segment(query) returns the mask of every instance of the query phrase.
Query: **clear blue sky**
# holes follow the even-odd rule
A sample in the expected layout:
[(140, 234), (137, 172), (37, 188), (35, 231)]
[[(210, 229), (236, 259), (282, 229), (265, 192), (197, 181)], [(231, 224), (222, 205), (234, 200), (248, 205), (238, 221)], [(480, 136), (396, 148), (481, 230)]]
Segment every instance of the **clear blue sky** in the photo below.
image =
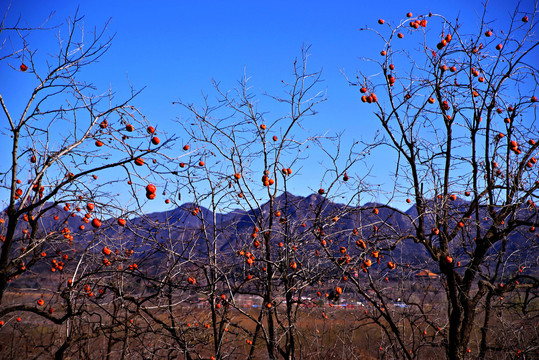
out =
[[(364, 1), (150, 1), (99, 0), (87, 1), (60, 0), (54, 1), (33, 0), (22, 1), (15, 0), (11, 7), (9, 19), (19, 17), (32, 26), (39, 24), (54, 11), (50, 25), (60, 24), (80, 6), (79, 13), (85, 16), (86, 28), (101, 27), (110, 18), (109, 34), (116, 34), (112, 48), (93, 69), (91, 76), (103, 91), (110, 85), (120, 93), (127, 88), (127, 78), (136, 88), (147, 87), (135, 102), (144, 113), (162, 127), (169, 125), (180, 115), (187, 115), (177, 106), (172, 106), (171, 102), (180, 99), (189, 102), (201, 102), (200, 94), (211, 92), (211, 78), (221, 81), (224, 88), (232, 88), (245, 72), (252, 77), (252, 85), (264, 91), (276, 94), (281, 88), (280, 79), (290, 78), (292, 60), (298, 56), (303, 43), (311, 44), (311, 70), (324, 68), (322, 90), (327, 90), (328, 101), (318, 107), (319, 115), (308, 120), (307, 127), (312, 130), (336, 132), (346, 131), (346, 141), (370, 138), (378, 125), (369, 109), (361, 104), (357, 89), (349, 87), (341, 71), (353, 77), (362, 64), (358, 59), (362, 56), (374, 56), (380, 51), (379, 45), (365, 39), (358, 29), (364, 25), (375, 26), (379, 17), (395, 22), (402, 19), (409, 10), (415, 14), (441, 13), (451, 20), (458, 16), (468, 26), (475, 26), (482, 6), (479, 0), (437, 1), (371, 1), (367, 7)], [(14, 106), (20, 105), (21, 95), (29, 93), (18, 73), (6, 67), (0, 67), (0, 90), (8, 103)], [(381, 150), (373, 154), (372, 183), (390, 184), (394, 159)], [(489, 2), (489, 18), (505, 19), (514, 8), (513, 1), (497, 0)], [(51, 43), (50, 34), (37, 34), (35, 39), (43, 42), (44, 52)], [(6, 160), (10, 150), (6, 141), (1, 141), (0, 146), (1, 157)], [(290, 190), (299, 195), (305, 195), (310, 192), (302, 186)], [(520, 2), (523, 9), (533, 9), (533, 1), (528, 0)], [(0, 0), (2, 15), (7, 7), (8, 0)], [(309, 167), (304, 167), (305, 178), (312, 176)], [(5, 128), (5, 117), (1, 114), (0, 125)], [(399, 207), (406, 207), (400, 198), (401, 203), (394, 203)], [(50, 40), (41, 39), (46, 35)], [(310, 184), (312, 189), (318, 184)]]

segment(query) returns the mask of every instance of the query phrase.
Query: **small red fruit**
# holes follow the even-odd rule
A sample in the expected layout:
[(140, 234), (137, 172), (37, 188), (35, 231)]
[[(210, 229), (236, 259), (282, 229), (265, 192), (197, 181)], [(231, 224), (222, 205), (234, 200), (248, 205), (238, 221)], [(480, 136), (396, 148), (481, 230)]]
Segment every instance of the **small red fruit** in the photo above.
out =
[(134, 129), (133, 125), (129, 124), (127, 124), (126, 127), (126, 131), (130, 132), (134, 131)]
[(183, 146), (183, 150), (186, 151), (188, 151), (190, 147), (188, 144), (187, 144)]
[(43, 306), (44, 304), (44, 300), (43, 299), (39, 299), (37, 302), (37, 303), (39, 306)]
[(273, 136), (273, 141), (277, 141), (278, 139), (278, 137), (277, 136)]
[(378, 22), (381, 26), (382, 25), (386, 22), (382, 19), (379, 19)]
[(326, 191), (322, 188), (321, 188), (318, 190), (318, 194), (323, 195), (325, 192)]
[(101, 221), (99, 219), (95, 218), (92, 221), (92, 226), (96, 228), (99, 228), (101, 225)]
[(151, 126), (147, 128), (147, 132), (150, 134), (153, 134), (155, 132), (155, 128)]
[(120, 218), (117, 220), (118, 224), (118, 225), (123, 226), (127, 225), (126, 224), (126, 220), (122, 218)]
[(528, 23), (528, 16), (524, 16), (522, 19), (522, 22), (526, 23), (527, 21)]
[(409, 12), (405, 15), (409, 18), (413, 17), (412, 16), (412, 13), (410, 12)]
[(104, 255), (109, 255), (111, 254), (111, 250), (107, 247), (105, 246), (102, 251)]
[(204, 162), (203, 161), (199, 161), (199, 166), (203, 167), (204, 166)]
[(497, 46), (496, 44), (496, 49), (499, 50), (500, 50), (504, 47), (503, 46), (502, 44), (498, 44)]
[(25, 65), (24, 63), (20, 65), (20, 70), (24, 72), (27, 71), (28, 68), (27, 65)]
[(136, 158), (138, 159), (134, 159), (136, 160), (134, 161), (137, 166), (143, 166), (144, 164), (144, 160), (141, 158)]
[(160, 143), (160, 139), (157, 137), (153, 137), (151, 141), (153, 143), (151, 144), (158, 145)]
[(156, 192), (156, 188), (155, 185), (151, 184), (148, 184), (146, 187), (146, 191), (150, 193), (154, 193)]
[(398, 33), (397, 36), (397, 37), (402, 39), (404, 37), (402, 33)]
[(488, 37), (492, 36), (492, 31), (488, 30), (489, 31), (485, 32), (485, 36)]

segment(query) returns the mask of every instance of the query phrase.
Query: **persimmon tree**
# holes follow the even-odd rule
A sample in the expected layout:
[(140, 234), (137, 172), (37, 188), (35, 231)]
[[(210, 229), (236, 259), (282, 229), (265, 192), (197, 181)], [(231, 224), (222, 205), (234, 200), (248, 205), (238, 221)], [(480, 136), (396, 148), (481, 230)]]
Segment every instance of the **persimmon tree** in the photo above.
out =
[[(66, 326), (66, 336), (54, 351), (57, 358), (61, 358), (69, 346), (81, 339), (86, 341), (94, 335), (82, 326), (98, 325), (101, 331), (108, 326), (103, 318), (97, 319), (88, 313), (88, 307), (97, 306), (106, 289), (120, 297), (126, 280), (136, 271), (137, 265), (130, 258), (134, 249), (120, 236), (125, 226), (136, 232), (136, 225), (125, 219), (140, 213), (145, 200), (156, 198), (156, 188), (148, 190), (148, 183), (159, 178), (164, 151), (174, 140), (156, 132), (157, 125), (149, 122), (133, 103), (139, 92), (131, 88), (125, 99), (119, 99), (110, 88), (101, 93), (85, 71), (105, 55), (113, 40), (106, 35), (106, 26), (93, 32), (85, 32), (83, 18), (77, 14), (59, 27), (64, 36), (57, 37), (57, 47), (54, 52), (33, 46), (33, 37), (38, 30), (47, 33), (54, 39), (55, 28), (23, 26), (5, 13), (0, 30), (1, 42), (0, 65), (3, 73), (11, 71), (21, 78), (21, 94), (19, 98), (9, 93), (10, 89), (0, 86), (0, 103), (2, 115), (2, 142), (11, 147), (11, 156), (0, 165), (2, 193), (8, 195), (5, 213), (0, 217), (1, 246), (0, 253), (0, 316), (3, 324), (14, 320), (13, 314), (23, 312), (29, 316), (36, 315), (52, 323)], [(29, 303), (27, 298), (5, 301), (5, 294), (9, 286), (30, 277), (36, 278), (43, 295)], [(116, 329), (119, 308), (110, 312), (110, 329)]]
[[(190, 140), (183, 150), (192, 151), (189, 161), (178, 165), (179, 182), (183, 192), (193, 195), (196, 202), (188, 209), (197, 220), (198, 233), (195, 240), (202, 243), (204, 256), (189, 256), (188, 260), (193, 266), (191, 281), (193, 290), (204, 296), (210, 309), (210, 317), (207, 321), (213, 332), (213, 348), (217, 358), (234, 355), (223, 347), (225, 337), (231, 338), (231, 331), (247, 346), (247, 355), (252, 359), (259, 342), (263, 343), (269, 358), (293, 358), (306, 354), (300, 345), (306, 338), (297, 325), (301, 307), (311, 304), (310, 297), (319, 281), (326, 278), (315, 234), (321, 232), (326, 223), (333, 223), (348, 210), (346, 206), (330, 214), (323, 204), (342, 190), (344, 176), (350, 191), (357, 191), (360, 178), (351, 179), (346, 173), (365, 156), (365, 152), (354, 145), (348, 149), (338, 141), (339, 137), (331, 139), (326, 136), (305, 136), (301, 130), (305, 118), (315, 115), (315, 106), (324, 99), (324, 93), (317, 90), (321, 73), (309, 71), (307, 67), (308, 54), (305, 47), (300, 58), (294, 62), (291, 81), (282, 80), (284, 95), (268, 96), (284, 107), (285, 115), (270, 114), (262, 111), (246, 77), (233, 91), (225, 91), (216, 81), (217, 102), (213, 105), (205, 96), (205, 105), (199, 107), (185, 102), (178, 102), (189, 112), (183, 123)], [(289, 181), (297, 181), (310, 147), (331, 145), (342, 151), (339, 160), (329, 157), (319, 180), (322, 188), (310, 189), (318, 195), (305, 199), (288, 193)], [(244, 307), (246, 297), (258, 307), (256, 312)], [(244, 325), (240, 318), (247, 319), (250, 325)]]
[[(448, 359), (464, 359), (470, 354), (480, 359), (522, 354), (536, 355), (533, 336), (516, 338), (520, 321), (509, 321), (518, 317), (525, 324), (537, 315), (532, 311), (539, 284), (536, 265), (538, 212), (535, 203), (539, 194), (538, 157), (539, 140), (536, 115), (537, 69), (533, 61), (537, 58), (536, 10), (520, 7), (506, 18), (490, 21), (486, 5), (475, 26), (432, 13), (421, 15), (409, 14), (399, 23), (380, 19), (377, 24), (361, 30), (378, 40), (381, 52), (372, 58), (365, 58), (365, 66), (373, 69), (374, 75), (361, 73), (349, 83), (358, 88), (365, 107), (371, 108), (385, 135), (382, 142), (395, 153), (395, 194), (415, 204), (411, 210), (401, 213), (411, 225), (409, 231), (388, 231), (371, 239), (364, 251), (378, 251), (390, 260), (384, 263), (391, 271), (364, 266), (364, 278), (354, 279), (352, 287), (376, 305), (372, 318), (383, 327), (389, 340), (389, 347), (384, 350), (398, 357), (412, 358), (424, 356), (433, 349), (443, 348)], [(391, 307), (397, 293), (384, 280), (386, 274), (399, 271), (399, 279), (409, 279), (408, 285), (419, 280), (411, 275), (425, 269), (434, 271), (433, 277), (439, 277), (445, 298), (436, 315), (431, 310), (439, 303), (428, 289), (424, 289), (423, 298), (410, 297), (411, 286), (400, 292), (406, 311), (394, 311)], [(403, 242), (416, 243), (428, 256), (427, 264), (413, 263), (411, 259), (399, 258), (393, 249)], [(499, 341), (501, 328), (505, 337), (514, 341)], [(412, 39), (415, 46), (411, 47), (403, 38)]]

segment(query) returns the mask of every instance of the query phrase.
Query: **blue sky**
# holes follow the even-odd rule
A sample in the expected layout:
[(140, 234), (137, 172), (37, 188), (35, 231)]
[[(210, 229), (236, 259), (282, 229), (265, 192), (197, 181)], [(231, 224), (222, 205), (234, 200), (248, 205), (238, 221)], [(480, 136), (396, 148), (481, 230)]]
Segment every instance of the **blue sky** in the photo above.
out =
[[(144, 113), (162, 127), (168, 126), (181, 115), (187, 115), (177, 106), (172, 106), (172, 102), (181, 99), (188, 102), (200, 103), (201, 94), (211, 92), (211, 78), (222, 82), (223, 88), (232, 88), (245, 72), (252, 77), (252, 84), (256, 89), (277, 94), (281, 89), (280, 80), (290, 78), (292, 60), (299, 55), (302, 45), (306, 43), (312, 45), (310, 63), (311, 70), (323, 69), (321, 90), (327, 91), (327, 101), (318, 107), (319, 115), (308, 120), (306, 128), (322, 132), (346, 132), (345, 140), (370, 139), (378, 125), (369, 109), (361, 105), (357, 89), (349, 87), (341, 71), (353, 78), (362, 65), (358, 58), (365, 56), (374, 56), (380, 51), (379, 45), (366, 39), (357, 29), (366, 25), (375, 27), (377, 19), (382, 18), (395, 22), (403, 18), (409, 10), (415, 14), (441, 13), (451, 20), (458, 16), (468, 26), (475, 26), (483, 4), (478, 0), (454, 1), (371, 1), (367, 7), (363, 1), (154, 1), (73, 1), (61, 0), (53, 1), (29, 0), (12, 2), (9, 19), (19, 17), (30, 25), (37, 25), (54, 12), (50, 25), (60, 24), (79, 7), (79, 14), (84, 15), (87, 28), (100, 27), (111, 17), (108, 33), (115, 36), (112, 48), (92, 69), (92, 80), (103, 90), (110, 86), (120, 94), (127, 89), (128, 81), (137, 88), (147, 87), (135, 102)], [(8, 103), (18, 110), (24, 94), (28, 93), (27, 83), (21, 82), (20, 74), (5, 67), (0, 67), (0, 90)], [(372, 157), (372, 183), (390, 184), (394, 159), (383, 151), (377, 151)], [(505, 19), (514, 6), (510, 0), (489, 1), (489, 18)], [(53, 44), (54, 39), (48, 33), (35, 34), (34, 40), (43, 44), (43, 51)], [(310, 190), (298, 185), (290, 190), (295, 194), (306, 195)], [(0, 150), (5, 157), (10, 151), (7, 142), (1, 141)], [(523, 9), (532, 9), (533, 1), (528, 0), (520, 2)], [(2, 0), (0, 8), (4, 14), (8, 1)], [(305, 176), (315, 175), (305, 166)], [(404, 198), (394, 204), (404, 208)], [(4, 129), (5, 119), (2, 113), (0, 123)], [(382, 197), (373, 200), (384, 201)]]

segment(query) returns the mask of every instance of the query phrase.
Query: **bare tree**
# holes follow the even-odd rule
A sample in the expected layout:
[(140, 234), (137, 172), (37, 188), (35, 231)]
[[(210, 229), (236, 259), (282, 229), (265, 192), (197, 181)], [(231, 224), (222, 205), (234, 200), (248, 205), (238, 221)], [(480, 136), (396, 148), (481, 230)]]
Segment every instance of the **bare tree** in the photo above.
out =
[[(42, 49), (32, 47), (28, 40), (34, 31), (54, 32), (55, 28), (22, 26), (19, 22), (10, 25), (11, 17), (5, 13), (0, 30), (2, 49), (1, 65), (8, 71), (16, 71), (20, 77), (31, 78), (32, 86), (25, 99), (13, 99), (13, 107), (9, 102), (6, 88), (0, 89), (0, 102), (5, 126), (2, 141), (11, 145), (11, 157), (1, 165), (1, 188), (9, 194), (5, 216), (1, 218), (0, 285), (0, 318), (23, 311), (32, 320), (32, 313), (55, 324), (65, 326), (66, 334), (56, 351), (56, 357), (61, 358), (68, 347), (76, 341), (93, 338), (92, 331), (83, 331), (79, 326), (84, 323), (91, 327), (101, 323), (93, 312), (107, 286), (117, 292), (125, 286), (120, 278), (130, 277), (136, 265), (129, 258), (133, 251), (126, 241), (121, 242), (121, 229), (132, 224), (126, 219), (137, 213), (144, 203), (140, 194), (151, 180), (168, 171), (161, 165), (162, 151), (170, 146), (172, 139), (159, 138), (156, 130), (132, 103), (139, 92), (132, 89), (126, 99), (118, 100), (110, 88), (100, 94), (83, 71), (104, 56), (113, 39), (106, 36), (106, 28), (85, 33), (83, 18), (76, 14), (65, 23), (65, 37), (58, 37), (57, 51), (49, 55)], [(29, 302), (28, 297), (4, 299), (6, 289), (18, 282), (27, 283), (33, 279), (42, 296)], [(110, 326), (115, 329), (120, 309), (112, 309)], [(110, 254), (110, 248), (122, 249), (122, 253), (111, 254), (114, 259), (100, 258)], [(119, 184), (130, 192), (123, 196), (117, 192)], [(154, 189), (146, 194), (148, 199), (156, 197)], [(109, 270), (112, 261), (115, 271)], [(104, 321), (100, 331), (108, 325)]]
[[(217, 105), (206, 104), (202, 107), (180, 102), (192, 115), (184, 121), (191, 140), (184, 150), (195, 149), (188, 164), (180, 163), (180, 174), (187, 192), (194, 195), (193, 214), (198, 216), (205, 258), (194, 258), (190, 260), (203, 278), (198, 277), (199, 292), (204, 294), (209, 304), (216, 357), (226, 356), (222, 344), (227, 326), (234, 327), (237, 333), (247, 344), (249, 358), (253, 358), (258, 341), (263, 341), (270, 359), (280, 357), (291, 359), (305, 353), (297, 343), (302, 340), (301, 330), (296, 325), (301, 307), (310, 302), (303, 295), (311, 292), (311, 286), (323, 278), (324, 268), (315, 255), (315, 229), (343, 214), (322, 212), (326, 191), (321, 188), (313, 203), (288, 193), (288, 184), (299, 176), (309, 145), (333, 144), (342, 152), (341, 144), (325, 136), (301, 137), (301, 127), (304, 119), (315, 114), (315, 105), (324, 100), (324, 94), (315, 90), (321, 75), (307, 70), (308, 48), (304, 48), (301, 59), (294, 61), (292, 82), (284, 82), (287, 96), (269, 96), (289, 110), (286, 115), (274, 118), (260, 109), (246, 77), (240, 81), (238, 88), (230, 92), (222, 90), (219, 83), (214, 83), (218, 96)], [(330, 190), (354, 164), (364, 157), (364, 153), (352, 146), (348, 151), (348, 157), (335, 163), (320, 180)], [(254, 328), (233, 320), (238, 314), (254, 324)], [(256, 313), (244, 308), (246, 302), (260, 305)], [(223, 213), (229, 213), (234, 219), (224, 219)], [(211, 211), (197, 211), (204, 206)]]
[[(365, 60), (379, 69), (375, 76), (359, 75), (351, 84), (359, 87), (363, 102), (372, 109), (385, 133), (383, 141), (397, 156), (395, 194), (416, 204), (405, 214), (411, 226), (411, 232), (387, 232), (369, 244), (368, 251), (377, 250), (392, 258), (387, 267), (401, 269), (400, 279), (408, 279), (410, 284), (419, 270), (432, 269), (434, 278), (440, 276), (442, 286), (434, 286), (445, 291), (445, 311), (438, 318), (430, 309), (438, 302), (429, 289), (423, 289), (423, 299), (407, 296), (407, 305), (414, 309), (416, 320), (409, 314), (404, 318), (396, 316), (388, 303), (395, 294), (384, 289), (385, 270), (365, 268), (367, 279), (354, 281), (355, 289), (377, 306), (373, 319), (385, 329), (396, 357), (412, 358), (425, 354), (425, 348), (443, 347), (448, 359), (461, 359), (472, 353), (480, 358), (517, 355), (522, 352), (535, 355), (532, 344), (534, 340), (526, 337), (510, 343), (494, 341), (497, 329), (508, 326), (514, 316), (510, 304), (518, 301), (518, 308), (530, 318), (530, 302), (536, 299), (538, 283), (536, 268), (537, 237), (534, 232), (539, 220), (535, 203), (539, 186), (536, 161), (538, 146), (536, 116), (537, 71), (533, 59), (537, 49), (535, 10), (517, 8), (511, 15), (506, 26), (489, 21), (486, 5), (476, 31), (469, 34), (458, 20), (452, 21), (438, 14), (418, 15), (408, 14), (406, 19), (394, 24), (380, 19), (378, 27), (362, 29), (376, 35), (380, 42), (380, 58)], [(414, 242), (421, 245), (430, 260), (425, 264), (410, 264), (411, 259), (398, 259), (392, 251), (400, 242)], [(410, 49), (399, 44), (403, 37), (417, 38), (417, 49)], [(494, 308), (507, 321), (495, 325)], [(517, 322), (512, 322), (512, 333), (517, 333)], [(409, 285), (401, 294), (412, 291)], [(476, 330), (482, 334), (476, 339)]]

